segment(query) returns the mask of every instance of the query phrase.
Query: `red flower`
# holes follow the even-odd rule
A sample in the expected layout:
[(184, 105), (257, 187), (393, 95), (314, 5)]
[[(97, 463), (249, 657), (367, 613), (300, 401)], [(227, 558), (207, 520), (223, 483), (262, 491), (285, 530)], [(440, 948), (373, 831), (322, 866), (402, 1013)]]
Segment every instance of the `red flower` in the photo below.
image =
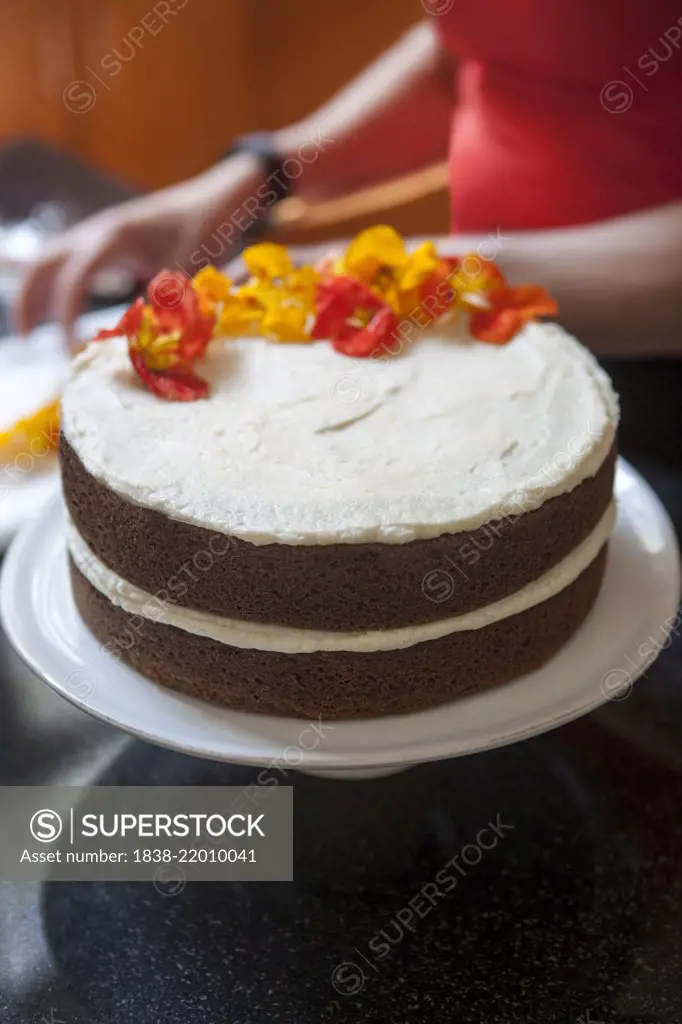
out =
[(333, 338), (347, 326), (347, 322), (359, 309), (377, 310), (383, 307), (381, 299), (359, 280), (347, 276), (331, 277), (318, 285), (316, 304), (317, 315), (312, 330), (312, 337), (317, 338)]
[(368, 357), (383, 348), (389, 351), (389, 344), (399, 324), (398, 318), (390, 308), (382, 307), (370, 320), (364, 328), (349, 330), (332, 339), (332, 344), (335, 349), (345, 355), (362, 358)]
[(394, 312), (382, 302), (381, 298), (357, 279), (345, 275), (327, 279), (319, 285), (316, 300), (317, 314), (311, 333), (313, 338), (330, 338), (334, 348), (343, 354), (363, 358), (372, 355), (388, 342), (398, 325), (398, 320)]
[(130, 362), (139, 378), (147, 389), (159, 397), (177, 401), (191, 401), (208, 396), (208, 383), (193, 372), (192, 364), (203, 355), (214, 333), (214, 309), (202, 311), (200, 298), (187, 277), (181, 273), (163, 270), (153, 278), (148, 287), (148, 306), (141, 297), (127, 310), (114, 328), (101, 330), (95, 336), (95, 341), (121, 336), (127, 337)]
[(157, 396), (166, 400), (187, 402), (207, 397), (209, 392), (208, 383), (196, 374), (189, 368), (173, 368), (162, 371), (154, 371), (149, 369), (144, 360), (143, 350), (130, 347), (129, 352), (131, 362), (138, 376), (147, 389)]
[(453, 257), (449, 258), (442, 258), (435, 270), (419, 285), (420, 311), (422, 320), (426, 319), (424, 326), (434, 323), (439, 319), (452, 307), (455, 297), (455, 291), (449, 279), (453, 272), (458, 267), (460, 262), (459, 258)]
[(127, 309), (115, 327), (111, 329), (101, 329), (95, 335), (93, 340), (106, 340), (112, 338), (123, 336), (130, 337), (138, 332), (142, 324), (145, 305), (143, 298), (140, 297)]
[(178, 348), (178, 361), (183, 362), (191, 362), (203, 355), (212, 337), (215, 321), (213, 316), (202, 313), (198, 294), (192, 286), (191, 280), (180, 272), (162, 270), (150, 282), (147, 292), (155, 324), (160, 334), (180, 333)]
[(478, 340), (492, 344), (504, 344), (511, 340), (528, 322), (538, 317), (555, 315), (558, 308), (556, 303), (543, 287), (528, 285), (511, 287), (506, 284), (488, 293), (489, 309), (472, 312), (469, 323), (470, 333)]

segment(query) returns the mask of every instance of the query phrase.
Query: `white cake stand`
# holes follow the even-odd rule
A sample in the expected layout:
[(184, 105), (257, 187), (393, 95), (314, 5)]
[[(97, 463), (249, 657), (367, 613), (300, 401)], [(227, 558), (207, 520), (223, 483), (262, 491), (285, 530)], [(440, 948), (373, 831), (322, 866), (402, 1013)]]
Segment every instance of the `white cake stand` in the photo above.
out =
[(610, 699), (627, 698), (633, 683), (664, 646), (675, 617), (680, 591), (679, 557), (673, 527), (656, 495), (635, 471), (621, 460), (617, 472), (618, 517), (610, 546), (605, 580), (595, 607), (579, 632), (544, 668), (507, 684), (422, 713), (356, 721), (317, 723), (224, 710), (174, 692), (152, 682), (104, 652), (79, 619), (72, 597), (67, 572), (61, 499), (55, 500), (17, 537), (7, 556), (0, 587), (0, 610), (7, 636), (30, 667), (63, 697), (99, 719), (153, 743), (205, 758), (352, 778), (389, 774), (420, 762), (472, 753), (521, 740), (571, 721)]

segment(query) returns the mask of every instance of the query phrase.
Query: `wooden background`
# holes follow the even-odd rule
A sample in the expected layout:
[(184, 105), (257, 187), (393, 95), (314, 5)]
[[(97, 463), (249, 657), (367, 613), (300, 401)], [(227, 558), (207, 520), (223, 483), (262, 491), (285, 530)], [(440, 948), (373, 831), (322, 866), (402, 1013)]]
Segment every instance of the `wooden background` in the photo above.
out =
[[(245, 130), (277, 127), (308, 113), (424, 14), (418, 0), (29, 0), (0, 0), (0, 134), (4, 141), (27, 136), (48, 140), (137, 186), (148, 189), (179, 181), (208, 167), (227, 146), (234, 135)], [(415, 230), (444, 230), (444, 196), (420, 206), (408, 216)]]

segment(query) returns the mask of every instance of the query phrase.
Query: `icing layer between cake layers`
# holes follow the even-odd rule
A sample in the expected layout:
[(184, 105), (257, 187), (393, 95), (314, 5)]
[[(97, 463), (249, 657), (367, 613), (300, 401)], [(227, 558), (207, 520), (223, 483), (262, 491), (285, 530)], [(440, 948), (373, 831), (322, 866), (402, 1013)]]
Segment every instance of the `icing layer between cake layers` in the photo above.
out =
[(585, 480), (572, 491), (553, 498), (529, 514), (515, 508), (509, 516), (474, 530), (403, 544), (376, 543), (321, 545), (255, 544), (171, 519), (156, 511), (129, 502), (90, 476), (65, 438), (61, 441), (61, 463), (64, 493), (74, 525), (93, 554), (119, 577), (161, 600), (229, 618), (309, 630), (342, 631), (371, 631), (417, 625), (462, 615), (496, 602), (533, 582), (570, 554), (594, 530), (612, 499), (615, 447), (594, 476)]
[(98, 640), (145, 676), (177, 691), (236, 710), (326, 720), (413, 712), (496, 685), (541, 667), (577, 631), (596, 600), (605, 568), (606, 546), (576, 580), (548, 600), (477, 630), (458, 631), (428, 642), (388, 651), (324, 651), (296, 654), (237, 648), (169, 625), (130, 615), (101, 594), (71, 563), (72, 588), (80, 614)]
[(443, 326), (425, 332), (399, 355), (379, 360), (353, 360), (334, 351), (330, 344), (276, 345), (257, 339), (242, 339), (210, 351), (203, 373), (211, 382), (212, 398), (192, 404), (165, 403), (136, 385), (123, 339), (91, 344), (76, 360), (62, 402), (63, 433), (89, 474), (126, 500), (177, 520), (236, 537), (255, 545), (397, 544), (475, 529), (499, 515), (536, 509), (595, 475), (613, 447), (618, 406), (609, 381), (590, 353), (555, 324), (531, 324), (507, 346), (495, 347), (465, 340)]
[(209, 638), (233, 647), (291, 654), (340, 651), (366, 652), (399, 650), (459, 632), (482, 629), (501, 620), (521, 613), (550, 599), (572, 584), (596, 558), (608, 540), (615, 518), (615, 506), (611, 504), (593, 531), (571, 554), (534, 582), (501, 600), (470, 613), (412, 627), (364, 632), (350, 632), (295, 629), (231, 619), (167, 603), (122, 579), (95, 557), (71, 522), (67, 528), (68, 548), (76, 568), (98, 592), (130, 615), (167, 624), (189, 633)]

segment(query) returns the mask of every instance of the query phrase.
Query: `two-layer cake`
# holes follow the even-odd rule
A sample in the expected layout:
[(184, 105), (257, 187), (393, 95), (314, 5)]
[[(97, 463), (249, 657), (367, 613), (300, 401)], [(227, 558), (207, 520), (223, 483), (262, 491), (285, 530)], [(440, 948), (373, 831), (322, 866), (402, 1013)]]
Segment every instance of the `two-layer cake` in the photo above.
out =
[(500, 683), (541, 666), (573, 635), (591, 609), (601, 583), (614, 511), (612, 495), (618, 405), (609, 382), (589, 352), (555, 324), (529, 323), (505, 346), (480, 343), (457, 321), (430, 325), (389, 358), (352, 359), (323, 340), (299, 346), (246, 337), (209, 348), (202, 373), (210, 385), (210, 396), (192, 403), (165, 401), (139, 385), (123, 338), (95, 342), (77, 359), (63, 398), (61, 451), (74, 593), (82, 618), (106, 648), (160, 684), (236, 709), (300, 717), (347, 718), (416, 711)]

